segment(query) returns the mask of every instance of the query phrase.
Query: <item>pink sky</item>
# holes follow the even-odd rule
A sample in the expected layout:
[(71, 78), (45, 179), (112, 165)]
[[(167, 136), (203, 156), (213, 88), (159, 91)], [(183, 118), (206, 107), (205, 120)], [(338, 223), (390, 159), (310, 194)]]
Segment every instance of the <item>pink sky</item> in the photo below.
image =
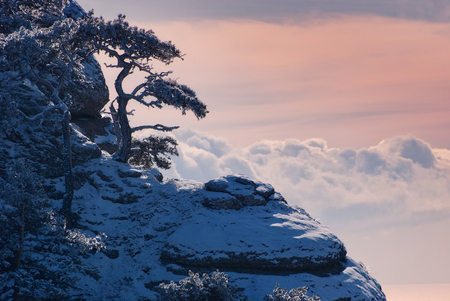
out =
[[(325, 19), (319, 22), (281, 25), (252, 21), (230, 21), (172, 22), (139, 25), (154, 30), (161, 39), (173, 41), (186, 55), (184, 61), (179, 61), (168, 67), (175, 72), (173, 76), (194, 88), (212, 113), (199, 123), (193, 116), (179, 118), (179, 112), (151, 112), (173, 120), (174, 124), (186, 125), (226, 138), (234, 145), (247, 146), (262, 139), (276, 139), (297, 138), (301, 140), (313, 137), (324, 138), (331, 147), (359, 147), (375, 145), (387, 137), (411, 133), (427, 141), (434, 147), (450, 148), (450, 121), (449, 115), (450, 75), (450, 24), (409, 21), (370, 16)], [(145, 116), (134, 119), (139, 124), (150, 115), (144, 108)]]

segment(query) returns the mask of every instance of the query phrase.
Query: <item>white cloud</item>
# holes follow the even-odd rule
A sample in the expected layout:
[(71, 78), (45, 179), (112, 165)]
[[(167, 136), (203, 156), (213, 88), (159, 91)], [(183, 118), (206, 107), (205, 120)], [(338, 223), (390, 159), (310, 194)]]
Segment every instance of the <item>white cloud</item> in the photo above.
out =
[[(390, 270), (390, 265), (399, 264), (394, 262), (397, 251), (404, 250), (396, 245), (397, 241), (404, 239), (405, 243), (425, 239), (414, 235), (418, 229), (433, 228), (434, 224), (449, 224), (450, 214), (450, 149), (432, 149), (428, 143), (411, 135), (401, 136), (386, 139), (375, 146), (359, 149), (348, 149), (328, 148), (326, 141), (321, 139), (273, 141), (263, 140), (246, 148), (234, 148), (223, 139), (188, 129), (175, 132), (176, 137), (180, 142), (180, 158), (174, 158), (174, 169), (166, 172), (166, 176), (176, 176), (206, 182), (212, 178), (235, 173), (242, 173), (252, 178), (272, 184), (276, 190), (282, 194), (290, 204), (300, 206), (335, 231), (346, 244), (351, 256), (364, 261), (373, 267), (378, 267), (377, 272), (381, 279), (392, 283), (393, 279), (403, 279), (418, 282), (433, 281), (448, 282), (450, 278), (440, 273), (436, 273), (436, 280), (422, 279), (420, 275), (406, 277), (399, 272), (394, 274)], [(416, 254), (423, 254), (427, 248), (441, 248), (450, 247), (448, 241), (444, 241), (438, 246), (421, 246)], [(449, 227), (440, 227), (435, 228), (436, 234), (446, 238)], [(391, 250), (388, 252), (380, 253), (381, 249)]]
[[(176, 172), (180, 177), (206, 181), (211, 178), (233, 173), (243, 173), (250, 177), (271, 183), (290, 203), (298, 205), (320, 216), (333, 208), (347, 208), (352, 211), (352, 206), (368, 206), (381, 205), (393, 208), (391, 214), (399, 215), (406, 218), (417, 212), (430, 212), (442, 210), (450, 210), (450, 163), (450, 150), (434, 150), (425, 142), (411, 135), (400, 136), (384, 140), (376, 146), (357, 150), (329, 148), (323, 139), (311, 139), (304, 141), (293, 139), (278, 141), (263, 140), (246, 148), (234, 148), (223, 139), (186, 129), (175, 134), (180, 142), (181, 157), (174, 159)], [(377, 216), (376, 211), (372, 215)]]
[(225, 139), (212, 136), (205, 133), (196, 132), (188, 128), (184, 128), (176, 131), (177, 139), (185, 143), (190, 146), (207, 151), (213, 154), (217, 157), (220, 157), (232, 151), (232, 147)]

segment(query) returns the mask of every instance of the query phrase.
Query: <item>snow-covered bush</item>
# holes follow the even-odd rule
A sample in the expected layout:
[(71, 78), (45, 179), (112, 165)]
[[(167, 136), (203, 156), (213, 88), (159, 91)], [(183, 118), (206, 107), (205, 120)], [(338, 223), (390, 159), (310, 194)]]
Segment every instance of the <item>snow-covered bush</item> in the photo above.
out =
[(288, 290), (287, 289), (283, 289), (279, 286), (278, 282), (273, 291), (273, 295), (269, 295), (271, 294), (265, 296), (264, 301), (319, 301), (322, 299), (321, 298), (315, 295), (311, 296), (307, 295), (308, 288), (306, 287), (300, 287), (293, 289), (288, 292)]
[(89, 237), (84, 233), (78, 230), (69, 230), (69, 228), (66, 232), (66, 237), (73, 245), (78, 247), (81, 252), (86, 252), (95, 253), (99, 252), (105, 248), (105, 244), (102, 240), (102, 235), (97, 235), (94, 237)]
[(53, 24), (57, 20), (61, 20), (64, 16), (64, 10), (73, 9), (73, 5), (69, 4), (69, 0), (60, 0), (56, 1), (42, 0), (27, 1), (11, 0), (1, 0), (0, 13), (2, 17), (0, 20), (0, 33), (6, 34), (6, 35), (22, 27), (30, 29), (34, 26), (44, 27), (48, 27)]
[(238, 289), (228, 284), (228, 275), (218, 271), (214, 272), (210, 275), (204, 273), (201, 279), (199, 274), (189, 271), (189, 277), (181, 280), (177, 283), (172, 281), (168, 284), (162, 283), (159, 285), (160, 291), (160, 295), (157, 301), (225, 301), (246, 300), (246, 297), (241, 294)]
[(64, 223), (60, 214), (55, 212), (51, 205), (51, 201), (46, 198), (40, 179), (26, 160), (21, 158), (13, 160), (7, 167), (5, 179), (0, 176), (0, 300), (67, 300), (71, 298), (77, 278), (72, 272), (77, 271), (97, 279), (97, 270), (87, 265), (79, 259), (101, 249), (102, 243), (98, 237), (90, 238), (85, 235), (77, 235), (76, 231), (66, 231)]
[(46, 236), (42, 236), (45, 223), (47, 219), (47, 202), (43, 195), (40, 179), (32, 170), (25, 160), (19, 158), (10, 163), (6, 168), (7, 178), (1, 182), (0, 197), (0, 289), (0, 300), (16, 300), (20, 297), (31, 296), (37, 300), (64, 299), (63, 289), (59, 286), (67, 276), (62, 273), (58, 274), (49, 270), (47, 260), (39, 260), (50, 255), (41, 249), (47, 242)]

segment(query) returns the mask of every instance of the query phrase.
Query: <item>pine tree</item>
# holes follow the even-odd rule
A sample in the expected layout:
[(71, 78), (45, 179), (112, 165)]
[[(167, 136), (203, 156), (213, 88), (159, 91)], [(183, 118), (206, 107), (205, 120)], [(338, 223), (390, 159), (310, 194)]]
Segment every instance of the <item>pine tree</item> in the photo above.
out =
[[(170, 42), (161, 42), (152, 31), (130, 26), (125, 20), (125, 16), (120, 15), (116, 20), (107, 22), (90, 14), (86, 21), (80, 28), (79, 34), (81, 40), (90, 41), (92, 47), (98, 52), (103, 52), (117, 60), (116, 64), (107, 67), (122, 69), (115, 80), (114, 86), (118, 96), (116, 100), (118, 105), (117, 112), (112, 104), (111, 112), (117, 119), (119, 130), (116, 134), (119, 142), (119, 149), (114, 158), (119, 161), (127, 162), (131, 156), (132, 140), (132, 133), (144, 129), (151, 129), (165, 132), (169, 132), (179, 127), (176, 126), (170, 127), (159, 124), (153, 125), (145, 125), (134, 128), (129, 125), (127, 106), (131, 99), (143, 105), (154, 108), (162, 108), (164, 104), (181, 110), (184, 115), (188, 110), (192, 111), (197, 118), (204, 118), (208, 112), (205, 104), (198, 99), (195, 92), (187, 86), (179, 84), (174, 80), (166, 77), (172, 72), (155, 72), (149, 62), (156, 60), (169, 65), (175, 59), (182, 58), (180, 51)], [(136, 70), (146, 74), (145, 81), (137, 86), (130, 92), (126, 92), (124, 88), (124, 80)], [(148, 149), (153, 153), (158, 150)], [(171, 151), (162, 150), (170, 154)], [(150, 97), (150, 101), (145, 100)]]

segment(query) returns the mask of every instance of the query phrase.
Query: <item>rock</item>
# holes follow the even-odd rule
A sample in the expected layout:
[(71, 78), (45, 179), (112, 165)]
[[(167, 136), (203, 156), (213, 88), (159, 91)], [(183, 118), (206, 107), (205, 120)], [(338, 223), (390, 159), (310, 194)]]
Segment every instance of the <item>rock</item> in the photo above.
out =
[(110, 182), (114, 181), (114, 177), (113, 177), (109, 175), (105, 175), (102, 171), (103, 170), (98, 170), (96, 173), (102, 181), (110, 183)]
[(238, 210), (242, 208), (243, 206), (241, 202), (238, 199), (231, 195), (225, 193), (215, 192), (211, 192), (204, 199), (202, 202), (203, 206), (204, 206), (211, 209), (231, 209)]
[(101, 151), (97, 145), (89, 140), (86, 136), (74, 129), (71, 136), (72, 146), (72, 164), (75, 166), (86, 162), (92, 159), (99, 158), (101, 155)]
[[(158, 283), (171, 280), (177, 281), (189, 270), (196, 272), (210, 272), (217, 269), (228, 274), (231, 284), (241, 287), (250, 300), (263, 300), (265, 294), (270, 293), (277, 282), (284, 287), (309, 286), (311, 294), (321, 295), (323, 301), (347, 298), (354, 300), (373, 300), (386, 301), (381, 288), (362, 266), (347, 257), (343, 243), (324, 226), (308, 215), (304, 210), (287, 205), (283, 197), (270, 186), (241, 176), (230, 176), (216, 179), (204, 184), (195, 181), (167, 179), (161, 183), (153, 177), (154, 171), (127, 166), (112, 160), (110, 155), (103, 153), (101, 158), (92, 160), (89, 164), (76, 167), (85, 172), (88, 179), (94, 179), (98, 184), (87, 182), (74, 194), (74, 211), (79, 214), (79, 220), (73, 223), (85, 235), (100, 234), (107, 247), (101, 250), (106, 256), (91, 256), (89, 260), (98, 267), (100, 275), (110, 275), (93, 282), (81, 274), (77, 274), (88, 287), (80, 293), (86, 296), (100, 287), (100, 291), (107, 290), (113, 282), (117, 284), (117, 290), (124, 291), (135, 299), (151, 298), (148, 290), (141, 294), (142, 281), (123, 283), (123, 279), (145, 279), (146, 283)], [(254, 200), (263, 199), (266, 205), (250, 205), (242, 200), (250, 194)], [(121, 193), (115, 189), (125, 179), (132, 185), (122, 187)], [(95, 299), (104, 300), (107, 295), (101, 295)], [(126, 176), (120, 179), (118, 170)]]
[(275, 191), (271, 185), (256, 181), (254, 181), (242, 175), (229, 175), (231, 176), (222, 177), (208, 181), (204, 186), (205, 190), (209, 192), (215, 192), (215, 194), (210, 193), (206, 194), (203, 203), (204, 206), (212, 209), (232, 209), (237, 210), (247, 206), (265, 206), (268, 201), (284, 201), (280, 196), (274, 197)]
[(114, 131), (113, 125), (109, 117), (91, 117), (85, 116), (83, 117), (73, 117), (71, 123), (75, 125), (80, 132), (81, 132), (93, 142), (95, 142), (100, 149), (106, 151), (110, 154), (114, 153), (118, 150), (118, 146), (116, 137)]
[(149, 171), (152, 176), (159, 182), (162, 183), (162, 182), (164, 178), (160, 171), (158, 169), (154, 168)]
[(111, 201), (111, 202), (115, 203), (124, 204), (129, 204), (136, 203), (143, 197), (134, 194), (130, 192), (126, 192), (128, 193), (121, 193), (118, 198), (115, 198), (107, 196), (102, 196), (102, 199)]
[(276, 201), (281, 202), (285, 204), (287, 204), (287, 202), (281, 194), (277, 192), (275, 192), (275, 193), (268, 197), (268, 201)]
[(260, 185), (256, 187), (255, 191), (256, 193), (264, 198), (268, 198), (269, 197), (275, 192), (273, 187), (269, 184), (267, 184), (261, 183)]
[(209, 191), (222, 192), (227, 192), (227, 190), (226, 190), (229, 186), (228, 180), (227, 180), (223, 178), (218, 178), (220, 179), (215, 179), (208, 181), (210, 182), (205, 183), (205, 189)]
[(117, 259), (119, 256), (119, 251), (114, 249), (111, 250), (107, 249), (103, 249), (102, 251), (108, 258), (113, 259)]
[[(280, 206), (273, 202), (271, 206), (267, 205), (268, 209), (260, 206), (244, 208), (238, 211), (210, 211), (209, 216), (197, 215), (185, 221), (168, 237), (166, 246), (161, 253), (161, 260), (166, 264), (172, 263), (188, 268), (214, 268), (244, 272), (272, 274), (295, 273), (305, 272), (322, 276), (341, 273), (346, 257), (346, 250), (342, 242), (325, 227), (309, 216), (287, 206)], [(237, 202), (230, 198), (224, 198), (223, 202)]]
[(78, 74), (71, 76), (66, 82), (62, 90), (63, 93), (71, 94), (73, 103), (71, 107), (71, 113), (73, 117), (84, 117), (88, 116), (93, 117), (99, 117), (101, 109), (109, 102), (109, 91), (99, 64), (93, 56), (86, 58), (82, 64), (83, 67)]
[(118, 169), (117, 171), (120, 178), (137, 178), (141, 177), (142, 173), (140, 171), (134, 170), (124, 170)]

